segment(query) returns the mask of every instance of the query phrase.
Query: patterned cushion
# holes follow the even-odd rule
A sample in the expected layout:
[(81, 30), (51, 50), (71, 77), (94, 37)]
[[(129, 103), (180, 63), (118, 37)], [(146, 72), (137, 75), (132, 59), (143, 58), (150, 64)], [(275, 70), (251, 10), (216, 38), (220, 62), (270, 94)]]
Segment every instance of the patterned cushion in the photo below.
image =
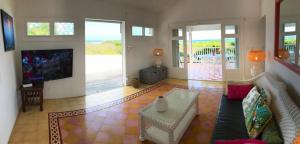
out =
[(244, 115), (246, 117), (248, 117), (248, 115), (252, 115), (251, 113), (253, 108), (254, 108), (256, 103), (259, 98), (260, 95), (258, 91), (257, 92), (257, 87), (253, 87), (246, 97), (243, 99), (242, 104)]
[(263, 133), (264, 128), (266, 127), (268, 123), (272, 118), (272, 113), (267, 104), (261, 99), (260, 98), (257, 102), (256, 106), (253, 110), (252, 112), (252, 116), (246, 117), (245, 119), (246, 123), (246, 127), (248, 131), (249, 137), (252, 138), (256, 138), (262, 131)]
[(271, 96), (269, 92), (263, 88), (257, 88), (258, 91), (265, 102), (270, 106), (271, 104)]
[(266, 127), (262, 134), (262, 140), (268, 143), (269, 144), (283, 144), (283, 139), (282, 139), (280, 131), (274, 119), (272, 119), (268, 125)]

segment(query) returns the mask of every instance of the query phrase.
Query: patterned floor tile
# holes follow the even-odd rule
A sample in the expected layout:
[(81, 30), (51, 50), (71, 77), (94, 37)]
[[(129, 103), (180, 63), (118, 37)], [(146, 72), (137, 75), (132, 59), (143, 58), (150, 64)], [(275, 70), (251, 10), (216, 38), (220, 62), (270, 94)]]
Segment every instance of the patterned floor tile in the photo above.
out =
[[(111, 104), (102, 105), (96, 108), (84, 109), (73, 111), (53, 113), (49, 113), (50, 141), (51, 144), (59, 144), (63, 143), (68, 144), (83, 144), (96, 143), (130, 144), (141, 143), (138, 138), (139, 134), (138, 129), (138, 121), (139, 119), (138, 112), (148, 104), (154, 101), (156, 97), (166, 93), (175, 87), (184, 87), (182, 86), (164, 83), (143, 90), (134, 94), (116, 101), (111, 102)], [(222, 93), (222, 89), (204, 88), (192, 88), (200, 90), (199, 101), (199, 105), (200, 115), (194, 118), (194, 119), (182, 138), (180, 143), (188, 144), (189, 143), (209, 143), (214, 126), (218, 106)], [(147, 141), (143, 143), (153, 143), (151, 142)]]

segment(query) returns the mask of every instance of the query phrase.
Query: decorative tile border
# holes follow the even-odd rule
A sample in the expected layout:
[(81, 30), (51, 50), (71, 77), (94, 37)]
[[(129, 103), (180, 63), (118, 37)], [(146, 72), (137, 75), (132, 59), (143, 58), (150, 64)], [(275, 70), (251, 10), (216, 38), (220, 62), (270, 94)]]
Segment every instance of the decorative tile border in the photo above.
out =
[[(108, 108), (127, 102), (136, 98), (152, 91), (162, 86), (162, 85), (166, 85), (169, 83), (166, 83), (162, 82), (148, 88), (146, 88), (140, 91), (125, 97), (121, 98), (117, 100), (96, 106), (84, 109), (75, 110), (71, 111), (59, 112), (54, 112), (48, 113), (49, 134), (49, 143), (52, 144), (63, 144), (63, 142), (61, 138), (61, 136), (59, 124), (59, 119), (62, 118), (70, 117), (74, 116), (83, 115), (88, 113), (102, 110)], [(168, 85), (173, 85), (174, 87), (181, 88), (188, 88), (187, 86), (181, 85), (170, 84)], [(208, 90), (213, 89), (215, 90), (217, 88), (204, 88)]]
[[(62, 142), (60, 130), (59, 125), (59, 118), (62, 118), (75, 116), (82, 115), (92, 112), (98, 111), (118, 105), (136, 98), (151, 91), (152, 91), (157, 88), (160, 87), (166, 83), (159, 83), (155, 85), (148, 88), (146, 88), (140, 91), (120, 99), (110, 102), (97, 106), (92, 107), (84, 109), (75, 110), (71, 111), (59, 112), (52, 112), (48, 114), (49, 132), (49, 138), (50, 144), (61, 144), (64, 142)], [(182, 86), (177, 86), (180, 87), (184, 87)]]

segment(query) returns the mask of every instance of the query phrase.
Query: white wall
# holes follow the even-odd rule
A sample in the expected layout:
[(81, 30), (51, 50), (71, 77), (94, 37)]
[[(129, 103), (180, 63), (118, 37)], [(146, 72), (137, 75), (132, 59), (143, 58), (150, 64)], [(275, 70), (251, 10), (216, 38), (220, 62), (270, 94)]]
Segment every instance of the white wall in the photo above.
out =
[[(3, 144), (8, 143), (9, 138), (15, 122), (18, 113), (17, 92), (16, 76), (15, 63), (15, 58), (16, 52), (14, 51), (4, 52), (3, 37), (2, 32), (2, 28), (0, 28), (0, 92), (1, 92), (0, 97), (0, 127), (1, 131), (0, 138), (0, 143)], [(0, 9), (2, 9), (12, 16), (14, 16), (14, 5), (12, 1), (10, 0), (0, 0)], [(0, 27), (1, 27), (1, 21), (0, 23)]]
[[(85, 71), (84, 26), (85, 17), (86, 18), (116, 20), (126, 21), (126, 42), (127, 46), (126, 51), (126, 67), (127, 73), (126, 75), (129, 79), (138, 76), (138, 70), (150, 66), (152, 63), (152, 59), (151, 54), (152, 50), (155, 46), (155, 38), (141, 38), (131, 37), (131, 25), (138, 25), (156, 27), (156, 21), (155, 14), (139, 9), (122, 4), (112, 3), (108, 1), (100, 0), (27, 0), (25, 1), (17, 1), (16, 5), (17, 29), (18, 46), (20, 50), (43, 49), (73, 48), (74, 52), (73, 77), (64, 79), (46, 82), (45, 87), (44, 94), (47, 99), (68, 97), (81, 96), (85, 94)], [(69, 38), (48, 38), (44, 40), (31, 40), (26, 37), (26, 21), (30, 20), (44, 20), (48, 21), (63, 20), (70, 20), (75, 21), (75, 28), (76, 36)], [(22, 79), (21, 73), (19, 73), (19, 80)], [(20, 72), (21, 66), (18, 66)]]
[(300, 75), (297, 74), (284, 66), (273, 59), (274, 53), (274, 38), (275, 12), (275, 0), (262, 0), (262, 7), (261, 5), (262, 11), (261, 10), (262, 14), (266, 16), (266, 41), (267, 59), (268, 59), (266, 63), (266, 71), (271, 73), (273, 74), (284, 81), (288, 84), (288, 91), (296, 103), (300, 106)]
[[(170, 77), (185, 79), (187, 78), (186, 75), (185, 70), (173, 68), (172, 63), (172, 54), (170, 42), (169, 30), (168, 28), (172, 25), (181, 25), (203, 23), (228, 22), (229, 20), (241, 22), (241, 32), (242, 38), (241, 45), (241, 68), (237, 75), (228, 75), (227, 79), (241, 79), (243, 78), (248, 79), (250, 76), (249, 72), (250, 72), (248, 64), (245, 55), (249, 49), (263, 48), (264, 44), (264, 32), (263, 21), (260, 16), (260, 0), (228, 0), (224, 1), (216, 0), (182, 0), (167, 10), (161, 15), (159, 23), (159, 31), (158, 46), (165, 49), (164, 64), (168, 66), (170, 71)], [(245, 61), (247, 65), (243, 65)]]

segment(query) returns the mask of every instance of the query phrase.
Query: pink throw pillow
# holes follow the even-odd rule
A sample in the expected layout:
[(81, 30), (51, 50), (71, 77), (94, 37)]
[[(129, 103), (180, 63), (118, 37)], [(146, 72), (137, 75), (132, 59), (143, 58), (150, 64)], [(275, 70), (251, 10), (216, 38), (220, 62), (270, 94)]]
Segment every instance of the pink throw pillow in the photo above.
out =
[(241, 139), (237, 140), (217, 140), (216, 139), (215, 144), (266, 144), (266, 142), (260, 140), (252, 139)]
[(251, 84), (228, 84), (228, 99), (236, 99), (240, 100), (244, 99), (252, 88), (254, 86)]

